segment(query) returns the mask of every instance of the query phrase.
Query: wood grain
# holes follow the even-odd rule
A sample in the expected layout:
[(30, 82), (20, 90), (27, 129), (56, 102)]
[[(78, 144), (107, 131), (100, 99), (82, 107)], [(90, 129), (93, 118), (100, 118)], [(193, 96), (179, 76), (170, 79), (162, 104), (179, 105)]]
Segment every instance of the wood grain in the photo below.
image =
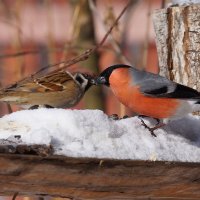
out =
[(199, 69), (200, 61), (200, 4), (190, 4), (192, 5), (177, 6), (169, 7), (165, 9), (160, 9), (155, 11), (153, 15), (154, 27), (156, 35), (156, 42), (158, 53), (159, 62), (160, 70), (160, 74), (169, 78), (177, 82), (191, 87), (200, 91), (200, 67)]
[(13, 195), (16, 191), (21, 195), (46, 195), (64, 197), (75, 199), (146, 199), (150, 198), (153, 199), (200, 199), (200, 163), (177, 163), (161, 162), (139, 161), (117, 160), (105, 160), (82, 158), (70, 158), (59, 156), (43, 157), (30, 155), (4, 154), (0, 154), (0, 195)]

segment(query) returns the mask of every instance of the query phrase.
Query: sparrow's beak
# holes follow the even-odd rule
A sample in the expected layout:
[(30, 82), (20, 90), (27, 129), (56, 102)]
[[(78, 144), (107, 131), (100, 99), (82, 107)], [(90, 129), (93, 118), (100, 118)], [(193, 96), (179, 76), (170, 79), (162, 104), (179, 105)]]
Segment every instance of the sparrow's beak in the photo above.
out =
[(106, 83), (106, 81), (105, 77), (101, 76), (99, 78), (98, 76), (95, 80), (94, 78), (94, 85), (101, 85)]
[(84, 77), (88, 80), (88, 84), (91, 85), (89, 86), (96, 85), (96, 78), (93, 76), (88, 74), (84, 74)]
[(97, 79), (91, 79), (90, 82), (91, 85), (97, 85), (96, 80)]

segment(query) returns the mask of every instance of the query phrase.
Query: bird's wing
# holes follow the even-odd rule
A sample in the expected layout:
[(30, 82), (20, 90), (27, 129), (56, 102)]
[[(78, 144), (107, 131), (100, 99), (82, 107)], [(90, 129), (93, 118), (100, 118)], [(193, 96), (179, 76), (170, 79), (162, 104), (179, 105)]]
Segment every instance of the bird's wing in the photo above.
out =
[(166, 78), (159, 75), (148, 72), (142, 71), (137, 70), (133, 68), (131, 68), (131, 75), (133, 79), (134, 84), (139, 86), (140, 90), (144, 95), (153, 97), (168, 98), (188, 99), (199, 99), (200, 97), (200, 93), (197, 91), (193, 89), (183, 85), (173, 82)]
[(56, 72), (58, 73), (53, 73), (39, 78), (28, 81), (21, 83), (20, 82), (13, 85), (2, 90), (3, 93), (16, 92), (24, 92), (39, 93), (52, 92), (63, 91), (66, 87), (66, 86), (69, 81), (73, 81), (74, 82), (73, 76), (70, 73), (66, 72)]

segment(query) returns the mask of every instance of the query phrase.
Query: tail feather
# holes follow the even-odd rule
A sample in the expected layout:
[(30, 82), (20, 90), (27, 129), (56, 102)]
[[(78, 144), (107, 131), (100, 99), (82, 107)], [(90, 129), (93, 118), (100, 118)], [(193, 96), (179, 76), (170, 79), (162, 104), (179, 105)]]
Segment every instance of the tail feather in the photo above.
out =
[(200, 100), (198, 100), (194, 103), (196, 104), (200, 104)]

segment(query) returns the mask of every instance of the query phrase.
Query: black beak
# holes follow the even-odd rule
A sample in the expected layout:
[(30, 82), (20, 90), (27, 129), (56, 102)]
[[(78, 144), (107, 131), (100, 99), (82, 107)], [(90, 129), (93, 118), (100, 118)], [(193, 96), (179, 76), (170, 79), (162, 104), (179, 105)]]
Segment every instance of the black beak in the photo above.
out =
[(101, 76), (103, 77), (99, 76), (101, 77), (97, 77), (96, 79), (93, 79), (93, 84), (96, 85), (102, 85), (106, 83), (106, 81), (105, 77)]

